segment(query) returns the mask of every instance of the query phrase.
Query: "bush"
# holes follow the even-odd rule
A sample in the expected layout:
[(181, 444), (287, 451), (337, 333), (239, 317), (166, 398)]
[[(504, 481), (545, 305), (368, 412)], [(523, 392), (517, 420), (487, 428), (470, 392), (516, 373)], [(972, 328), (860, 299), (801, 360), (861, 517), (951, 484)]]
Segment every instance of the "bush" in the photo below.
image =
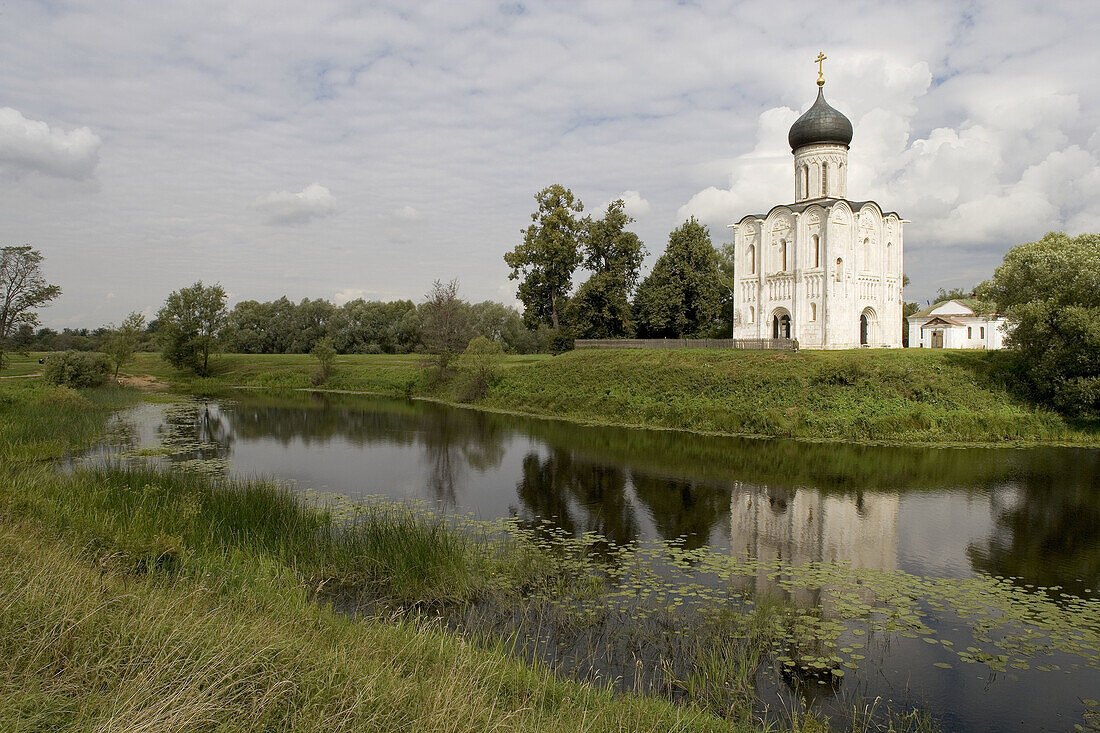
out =
[(111, 373), (111, 365), (106, 355), (99, 353), (68, 351), (50, 356), (46, 362), (44, 370), (44, 379), (52, 384), (78, 388), (99, 387), (107, 382)]
[(310, 381), (315, 387), (325, 383), (328, 379), (332, 372), (336, 354), (331, 337), (325, 336), (317, 341), (310, 353), (318, 362), (318, 368), (311, 376)]
[(559, 331), (554, 333), (550, 340), (550, 353), (556, 355), (568, 352), (574, 350), (574, 336), (569, 333)]
[(853, 386), (863, 381), (868, 375), (863, 366), (857, 362), (846, 360), (841, 361), (837, 360), (822, 364), (813, 375), (812, 380), (815, 385)]
[(503, 375), (503, 362), (504, 356), (502, 344), (479, 335), (471, 341), (464, 352), (457, 358), (456, 367), (459, 376), (458, 383), (458, 399), (468, 402), (481, 398), (488, 392), (489, 388), (500, 380)]

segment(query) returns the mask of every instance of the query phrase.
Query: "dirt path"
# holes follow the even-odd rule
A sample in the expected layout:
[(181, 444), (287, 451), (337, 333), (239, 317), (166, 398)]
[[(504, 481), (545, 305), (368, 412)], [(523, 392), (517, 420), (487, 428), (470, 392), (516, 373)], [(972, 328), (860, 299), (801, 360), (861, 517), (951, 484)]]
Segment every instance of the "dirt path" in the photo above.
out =
[(29, 374), (17, 375), (0, 376), (0, 379), (10, 379), (29, 378), (38, 377), (42, 375), (42, 371), (38, 371)]
[(118, 382), (124, 386), (133, 387), (144, 392), (152, 392), (165, 391), (169, 388), (168, 384), (159, 380), (151, 375), (122, 375), (118, 377)]

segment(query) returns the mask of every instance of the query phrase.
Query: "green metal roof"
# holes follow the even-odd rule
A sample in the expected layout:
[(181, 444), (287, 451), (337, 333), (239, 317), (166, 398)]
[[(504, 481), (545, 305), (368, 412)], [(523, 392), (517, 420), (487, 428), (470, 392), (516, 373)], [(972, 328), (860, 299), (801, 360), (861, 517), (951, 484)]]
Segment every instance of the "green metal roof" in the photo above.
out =
[(919, 317), (930, 316), (934, 310), (947, 303), (953, 301), (961, 304), (973, 311), (974, 315), (996, 315), (996, 308), (993, 304), (985, 302), (975, 298), (954, 298), (941, 301), (938, 301), (930, 306), (910, 315), (909, 317)]

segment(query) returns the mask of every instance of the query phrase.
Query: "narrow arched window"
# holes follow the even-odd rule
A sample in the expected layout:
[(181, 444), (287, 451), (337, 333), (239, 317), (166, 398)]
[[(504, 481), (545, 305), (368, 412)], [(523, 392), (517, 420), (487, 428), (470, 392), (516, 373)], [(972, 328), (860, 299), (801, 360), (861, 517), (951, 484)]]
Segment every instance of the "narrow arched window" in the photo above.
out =
[(786, 240), (781, 240), (780, 245), (780, 271), (784, 273), (787, 269), (787, 245)]
[(750, 244), (747, 251), (748, 264), (749, 274), (756, 274), (755, 261), (755, 249), (754, 245)]
[(809, 165), (807, 164), (803, 166), (803, 190), (802, 194), (803, 198), (807, 198), (810, 196), (809, 185)]
[(819, 235), (816, 234), (812, 236), (811, 242), (813, 267), (819, 267), (820, 248)]
[(755, 315), (754, 308), (750, 306), (749, 309), (749, 315), (748, 322), (750, 323), (754, 323), (755, 317)]
[(835, 277), (838, 282), (842, 281), (843, 277), (843, 263), (842, 258), (837, 258), (836, 263), (836, 272)]
[(828, 196), (828, 185), (827, 162), (822, 162), (822, 182), (821, 180), (822, 187), (822, 196)]
[(817, 310), (816, 303), (810, 303), (810, 321), (817, 321)]

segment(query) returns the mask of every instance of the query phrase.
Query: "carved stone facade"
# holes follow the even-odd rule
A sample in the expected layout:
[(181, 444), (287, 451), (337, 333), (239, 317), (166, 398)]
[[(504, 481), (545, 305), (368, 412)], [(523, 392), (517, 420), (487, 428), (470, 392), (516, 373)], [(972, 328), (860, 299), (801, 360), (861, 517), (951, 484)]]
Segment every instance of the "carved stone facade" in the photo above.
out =
[[(791, 138), (803, 143), (793, 150), (795, 203), (776, 206), (769, 213), (746, 216), (734, 225), (737, 283), (735, 290), (734, 338), (796, 338), (801, 348), (901, 347), (902, 315), (903, 219), (896, 213), (883, 211), (875, 201), (847, 201), (848, 145), (834, 139), (816, 140), (792, 128)], [(850, 126), (850, 122), (820, 99), (813, 109), (818, 126), (823, 115), (834, 114)]]

